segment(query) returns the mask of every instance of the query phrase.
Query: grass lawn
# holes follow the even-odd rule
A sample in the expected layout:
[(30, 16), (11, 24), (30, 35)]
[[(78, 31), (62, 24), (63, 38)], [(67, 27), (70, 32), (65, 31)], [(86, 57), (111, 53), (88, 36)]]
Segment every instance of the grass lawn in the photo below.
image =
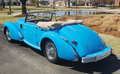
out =
[(103, 34), (99, 34), (100, 36), (105, 42), (107, 46), (112, 46), (113, 52), (113, 54), (118, 55), (120, 56), (120, 38), (115, 37), (110, 35)]
[(8, 21), (16, 22), (18, 20), (16, 19), (20, 19), (18, 17), (8, 16), (0, 16), (0, 24), (3, 24)]

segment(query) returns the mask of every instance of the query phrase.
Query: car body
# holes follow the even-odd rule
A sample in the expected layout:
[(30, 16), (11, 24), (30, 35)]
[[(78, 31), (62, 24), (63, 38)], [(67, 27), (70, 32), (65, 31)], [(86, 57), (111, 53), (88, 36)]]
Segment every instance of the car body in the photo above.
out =
[[(54, 63), (58, 62), (58, 59), (61, 58), (63, 59), (72, 61), (77, 59), (82, 61), (80, 62), (84, 63), (95, 62), (102, 59), (107, 57), (112, 53), (112, 49), (111, 46), (106, 46), (105, 42), (102, 39), (98, 34), (98, 33), (83, 25), (83, 21), (79, 20), (71, 20), (64, 22), (52, 22), (53, 14), (54, 13), (50, 13), (46, 12), (46, 15), (47, 16), (39, 16), (45, 14), (45, 11), (44, 13), (40, 12), (31, 12), (27, 13), (25, 19), (19, 19), (14, 23), (9, 21), (5, 23), (3, 29), (7, 39), (10, 42), (14, 40), (21, 41), (25, 42), (25, 43), (34, 48), (39, 50), (43, 50), (44, 54), (45, 52), (46, 57), (50, 62)], [(36, 20), (37, 17), (40, 18), (42, 17), (44, 19), (38, 19)]]

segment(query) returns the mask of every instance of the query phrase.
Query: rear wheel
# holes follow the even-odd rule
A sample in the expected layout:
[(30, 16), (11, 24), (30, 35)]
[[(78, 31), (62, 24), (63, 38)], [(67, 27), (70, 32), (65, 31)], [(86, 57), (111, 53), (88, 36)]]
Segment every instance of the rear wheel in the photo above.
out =
[(5, 34), (6, 38), (9, 42), (13, 42), (13, 39), (11, 39), (10, 34), (10, 32), (8, 28), (5, 29)]
[(45, 46), (44, 53), (46, 57), (49, 61), (53, 63), (57, 63), (59, 60), (58, 53), (57, 55), (57, 50), (55, 44), (51, 41), (49, 40), (45, 42)]

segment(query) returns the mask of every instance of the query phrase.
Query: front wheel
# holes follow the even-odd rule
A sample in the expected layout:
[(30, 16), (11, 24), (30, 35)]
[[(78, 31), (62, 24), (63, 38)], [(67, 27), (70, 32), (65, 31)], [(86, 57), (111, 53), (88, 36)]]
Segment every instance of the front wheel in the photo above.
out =
[(6, 37), (9, 42), (13, 42), (13, 39), (11, 39), (10, 34), (10, 32), (8, 28), (6, 28), (5, 31), (5, 35)]
[(57, 52), (57, 50), (55, 44), (51, 41), (49, 40), (45, 42), (45, 48), (44, 53), (46, 57), (49, 61), (53, 63), (57, 63), (59, 59)]

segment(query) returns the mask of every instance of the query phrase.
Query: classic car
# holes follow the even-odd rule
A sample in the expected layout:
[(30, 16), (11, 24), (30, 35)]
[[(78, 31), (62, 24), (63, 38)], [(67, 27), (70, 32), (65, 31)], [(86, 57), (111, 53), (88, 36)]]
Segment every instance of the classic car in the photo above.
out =
[(27, 12), (25, 19), (18, 19), (15, 23), (8, 21), (4, 24), (3, 30), (6, 37), (9, 42), (13, 42), (15, 40), (24, 42), (30, 46), (36, 49), (43, 51), (45, 56), (48, 60), (49, 61), (53, 63), (56, 63), (60, 60), (58, 59), (63, 59), (72, 61), (77, 60), (81, 61), (81, 63), (85, 63), (96, 62), (107, 57), (112, 53), (112, 49), (111, 46), (106, 46), (105, 42), (103, 40), (98, 34), (98, 33), (92, 30), (84, 25), (82, 20), (73, 20), (63, 21), (53, 20), (54, 13), (42, 12), (36, 11), (38, 12)]

